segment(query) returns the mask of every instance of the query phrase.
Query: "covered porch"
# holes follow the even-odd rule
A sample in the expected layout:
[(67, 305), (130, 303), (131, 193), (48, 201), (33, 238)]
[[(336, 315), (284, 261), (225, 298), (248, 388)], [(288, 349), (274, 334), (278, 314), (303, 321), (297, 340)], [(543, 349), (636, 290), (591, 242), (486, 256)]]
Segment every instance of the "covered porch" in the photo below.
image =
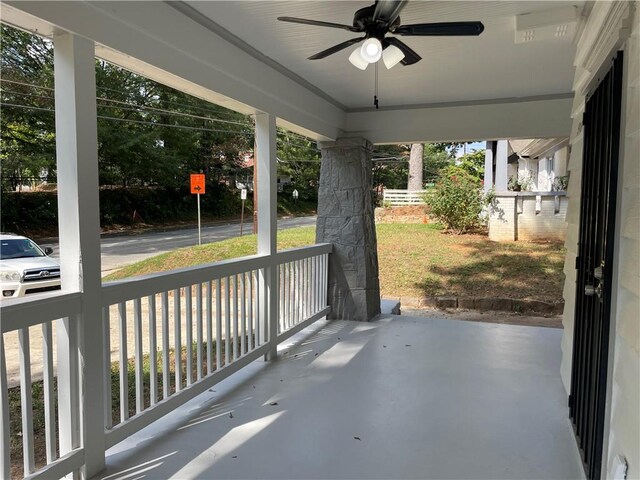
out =
[(554, 479), (583, 477), (582, 467), (568, 417), (566, 398), (559, 375), (561, 329), (500, 325), (444, 319), (383, 315), (374, 322), (320, 321), (281, 346), (277, 362), (256, 361), (232, 379), (225, 380), (170, 415), (162, 423), (144, 429), (107, 452), (106, 470), (94, 478), (106, 480), (141, 478), (488, 478)]
[[(638, 436), (627, 426), (637, 419), (637, 339), (638, 268), (625, 267), (637, 259), (637, 85), (638, 18), (632, 2), (552, 2), (571, 11), (567, 29), (547, 2), (405, 2), (379, 1), (414, 22), (483, 21), (484, 36), (455, 43), (438, 40), (423, 50), (426, 61), (386, 72), (378, 109), (373, 107), (374, 76), (353, 69), (344, 55), (340, 62), (309, 63), (307, 56), (337, 42), (333, 30), (313, 34), (301, 25), (283, 31), (278, 15), (313, 16), (348, 23), (357, 8), (371, 6), (369, 2), (334, 2), (331, 9), (304, 2), (3, 2), (2, 21), (53, 40), (55, 61), (55, 100), (62, 291), (2, 305), (0, 329), (0, 477), (12, 477), (5, 339), (15, 334), (19, 348), (23, 472), (27, 479), (73, 476), (108, 480), (150, 478), (577, 478), (584, 475), (569, 417), (566, 394), (571, 385), (575, 301), (584, 289), (576, 280), (582, 158), (582, 112), (591, 87), (617, 48), (631, 50), (627, 84), (629, 117), (625, 169), (631, 173), (620, 202), (629, 218), (624, 231), (616, 229), (614, 324), (622, 322), (619, 336), (612, 326), (608, 381), (601, 391), (604, 444), (594, 444), (595, 477), (606, 474), (616, 455), (625, 454), (636, 475)], [(371, 160), (374, 144), (461, 141), (519, 138), (546, 138), (571, 137), (570, 172), (564, 330), (378, 315), (380, 295), (371, 188)], [(257, 173), (257, 255), (106, 284), (101, 281), (95, 70), (96, 57), (190, 94), (254, 117)], [(277, 248), (276, 125), (313, 139), (322, 151), (316, 245), (280, 252)], [(46, 461), (36, 463), (32, 409), (33, 365), (30, 348), (33, 337), (43, 344), (41, 365)], [(529, 33), (514, 28), (516, 17), (536, 12), (546, 19), (545, 32), (561, 27), (548, 43), (516, 41)]]

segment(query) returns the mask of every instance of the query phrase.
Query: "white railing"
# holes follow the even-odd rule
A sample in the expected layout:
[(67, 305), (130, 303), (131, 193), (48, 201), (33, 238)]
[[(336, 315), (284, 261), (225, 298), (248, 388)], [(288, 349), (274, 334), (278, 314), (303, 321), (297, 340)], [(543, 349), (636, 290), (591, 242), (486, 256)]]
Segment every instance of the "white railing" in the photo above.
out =
[(421, 204), (425, 204), (425, 195), (428, 195), (429, 190), (419, 190), (415, 191), (398, 189), (385, 189), (383, 192), (383, 203), (392, 206), (399, 206)]
[[(278, 252), (273, 256), (257, 255), (159, 274), (106, 283), (102, 288), (102, 308), (105, 408), (102, 420), (106, 448), (113, 446), (262, 356), (275, 352), (277, 344), (329, 313), (327, 302), (328, 259), (332, 248), (329, 243)], [(39, 478), (60, 477), (80, 469), (84, 460), (82, 447), (64, 451), (66, 437), (58, 440), (63, 458), (56, 458), (56, 448), (54, 406), (54, 343), (52, 339), (52, 322), (58, 320), (72, 336), (81, 310), (81, 293), (2, 305), (2, 329), (0, 382), (2, 389), (2, 425), (0, 469), (3, 478), (11, 478), (9, 399), (9, 389), (4, 346), (16, 334), (20, 343), (19, 382), (22, 406), (24, 473)], [(43, 377), (47, 458), (34, 463), (34, 448), (31, 381), (29, 328), (43, 328)], [(82, 401), (78, 391), (80, 368), (77, 354), (70, 359), (58, 359), (58, 396), (66, 394), (70, 404), (69, 427), (61, 425), (60, 432), (77, 430), (82, 414)], [(272, 293), (267, 285), (274, 271), (275, 289)], [(73, 369), (72, 374), (62, 375), (61, 369)], [(83, 346), (74, 344), (69, 351), (77, 351)], [(14, 467), (13, 476), (20, 476)]]
[[(59, 478), (80, 469), (84, 461), (84, 449), (74, 442), (74, 433), (78, 425), (79, 415), (79, 403), (68, 401), (78, 396), (79, 372), (79, 346), (77, 342), (78, 316), (81, 310), (81, 293), (48, 295), (38, 299), (20, 299), (2, 305), (0, 327), (0, 392), (1, 396), (0, 477), (8, 479), (23, 475), (29, 478)], [(10, 412), (10, 404), (16, 405), (17, 389), (20, 403), (19, 422), (15, 417), (16, 412)], [(36, 443), (44, 443), (46, 458), (36, 458)], [(23, 461), (11, 463), (11, 433), (14, 439), (13, 449)], [(44, 408), (36, 415), (33, 408), (33, 399), (43, 404)], [(54, 343), (54, 329), (63, 331), (69, 335), (59, 335)], [(41, 378), (41, 386), (34, 390), (34, 378)], [(54, 379), (54, 370), (65, 373)], [(36, 437), (33, 425), (39, 425)], [(58, 406), (58, 415), (56, 418), (56, 398)], [(11, 353), (10, 357), (5, 356), (8, 349)], [(66, 345), (59, 343), (66, 338)]]

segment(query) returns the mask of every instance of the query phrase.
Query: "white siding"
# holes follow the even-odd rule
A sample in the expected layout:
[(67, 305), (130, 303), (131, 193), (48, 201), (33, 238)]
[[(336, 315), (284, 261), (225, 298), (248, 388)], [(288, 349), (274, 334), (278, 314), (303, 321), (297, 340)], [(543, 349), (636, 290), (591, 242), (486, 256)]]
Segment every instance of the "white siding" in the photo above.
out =
[(619, 257), (618, 294), (616, 309), (613, 370), (610, 425), (607, 458), (609, 466), (617, 454), (625, 456), (629, 465), (628, 478), (640, 478), (640, 472), (640, 260), (640, 150), (639, 146), (640, 130), (640, 15), (636, 13), (633, 23), (633, 32), (625, 47), (627, 74), (625, 117), (624, 148), (622, 163), (622, 196), (620, 222), (621, 235)]
[[(632, 35), (623, 45), (627, 80), (625, 87), (626, 102), (623, 108), (624, 142), (621, 162), (622, 176), (619, 232), (620, 230), (617, 287), (612, 320), (614, 328), (610, 408), (608, 436), (605, 440), (607, 447), (603, 464), (603, 477), (608, 476), (612, 459), (617, 455), (624, 455), (629, 465), (628, 478), (640, 478), (640, 346), (639, 314), (640, 310), (640, 150), (639, 146), (640, 128), (640, 97), (638, 91), (640, 87), (640, 20), (631, 3), (615, 2), (596, 2), (578, 44), (576, 59), (575, 96), (572, 115), (573, 125), (570, 143), (572, 148), (568, 168), (570, 178), (568, 190), (569, 205), (566, 218), (568, 225), (566, 242), (567, 254), (565, 264), (566, 281), (564, 291), (565, 303), (561, 374), (565, 387), (569, 392), (571, 377), (571, 364), (576, 286), (575, 258), (577, 253), (582, 155), (582, 134), (581, 121), (587, 87), (598, 74), (601, 66), (606, 64), (610, 54), (618, 50), (628, 33), (624, 26), (632, 24)], [(627, 23), (630, 15), (634, 17), (632, 23)]]

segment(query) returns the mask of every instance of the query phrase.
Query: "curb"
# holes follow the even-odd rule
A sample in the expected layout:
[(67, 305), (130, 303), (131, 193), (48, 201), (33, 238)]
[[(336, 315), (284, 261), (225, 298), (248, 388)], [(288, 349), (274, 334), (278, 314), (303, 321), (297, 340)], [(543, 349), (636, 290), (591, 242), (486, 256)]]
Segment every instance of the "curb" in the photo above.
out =
[(554, 303), (538, 301), (539, 300), (527, 300), (504, 298), (490, 298), (443, 296), (419, 297), (383, 297), (383, 299), (396, 300), (400, 302), (402, 307), (419, 308), (456, 309), (487, 311), (501, 311), (519, 313), (553, 314), (556, 315), (562, 314), (564, 310), (564, 302)]

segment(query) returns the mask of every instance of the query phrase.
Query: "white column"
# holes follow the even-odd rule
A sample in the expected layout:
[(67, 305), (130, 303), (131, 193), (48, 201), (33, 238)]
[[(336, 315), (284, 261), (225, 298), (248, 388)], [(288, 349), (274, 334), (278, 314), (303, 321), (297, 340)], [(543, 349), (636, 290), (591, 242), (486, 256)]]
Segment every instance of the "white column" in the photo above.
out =
[[(262, 254), (275, 256), (277, 249), (277, 174), (276, 151), (276, 118), (271, 115), (262, 113), (256, 115), (255, 128), (258, 179), (257, 184), (258, 212), (258, 254)], [(278, 280), (277, 275), (278, 269), (276, 264), (272, 263), (261, 275), (260, 304), (262, 328), (263, 336), (268, 332), (268, 340), (270, 344), (268, 359), (275, 359), (277, 350), (278, 294), (277, 290)]]
[[(105, 443), (103, 426), (104, 404), (101, 302), (100, 296), (101, 282), (98, 163), (97, 152), (97, 123), (95, 77), (95, 43), (71, 34), (63, 34), (54, 37), (55, 98), (59, 233), (62, 291), (83, 293), (82, 314), (59, 323), (57, 331), (58, 341), (58, 388), (61, 393), (59, 412), (61, 436), (60, 444), (61, 456), (81, 445), (85, 448), (85, 478), (92, 476), (104, 468)], [(79, 377), (73, 373), (80, 367)], [(68, 431), (64, 425), (72, 425)]]
[(501, 192), (507, 191), (508, 180), (507, 175), (508, 153), (508, 140), (500, 140), (497, 142), (496, 153), (496, 178), (494, 179), (496, 191)]
[(554, 171), (555, 177), (566, 176), (567, 174), (567, 159), (568, 147), (564, 147), (554, 153)]
[(493, 145), (493, 141), (485, 141), (485, 155), (484, 178), (484, 191), (489, 192), (493, 186), (494, 182), (493, 175), (493, 151), (492, 147)]

